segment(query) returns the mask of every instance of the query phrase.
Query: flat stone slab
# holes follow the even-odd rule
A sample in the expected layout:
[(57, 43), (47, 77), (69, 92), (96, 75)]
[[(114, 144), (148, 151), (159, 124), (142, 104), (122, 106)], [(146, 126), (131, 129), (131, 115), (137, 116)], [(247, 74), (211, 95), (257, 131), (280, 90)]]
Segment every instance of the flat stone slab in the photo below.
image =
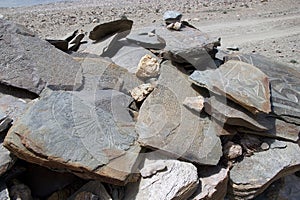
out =
[(232, 60), (225, 63), (215, 70), (196, 71), (189, 77), (195, 84), (200, 86), (205, 87), (214, 93), (225, 96), (230, 99), (239, 104), (251, 112), (255, 114), (259, 112), (270, 113), (271, 111), (270, 95), (269, 82), (267, 75), (254, 66), (240, 61), (236, 61)]
[(232, 60), (230, 59), (239, 60), (249, 63), (257, 67), (269, 77), (271, 87), (271, 91), (272, 111), (277, 115), (282, 118), (286, 121), (300, 125), (300, 106), (299, 102), (300, 96), (300, 87), (299, 89), (300, 81), (300, 71), (285, 65), (275, 62), (272, 60), (263, 56), (255, 54), (243, 54), (241, 55), (229, 56), (225, 57), (225, 60)]
[(300, 170), (300, 148), (298, 144), (286, 142), (280, 142), (285, 144), (285, 146), (279, 147), (273, 147), (270, 145), (270, 150), (255, 153), (250, 157), (245, 157), (241, 162), (237, 163), (233, 167), (230, 172), (230, 177), (229, 194), (234, 195), (234, 199), (252, 199), (256, 196), (264, 191), (271, 183), (280, 178), (293, 173)]
[(222, 153), (220, 140), (208, 117), (200, 117), (200, 115), (192, 112), (182, 104), (186, 97), (197, 97), (199, 94), (192, 88), (187, 76), (183, 74), (168, 62), (164, 62), (161, 67), (161, 74), (158, 81), (158, 85), (147, 98), (141, 106), (136, 126), (137, 133), (139, 134), (139, 143), (143, 146), (161, 150), (166, 153), (176, 157), (180, 157), (190, 161), (202, 164), (216, 165), (218, 163)]
[(73, 60), (70, 56), (60, 51), (46, 41), (40, 39), (27, 34), (23, 34), (24, 31), (11, 31), (11, 27), (16, 26), (10, 22), (0, 19), (0, 36), (1, 34), (0, 43), (1, 48), (0, 51), (0, 83), (20, 88), (22, 88), (39, 95), (46, 86), (56, 90), (73, 90), (77, 89), (81, 86), (82, 82), (81, 68), (79, 64)]
[[(134, 167), (140, 150), (139, 146), (135, 145), (135, 141), (137, 136), (134, 129), (134, 123), (115, 120), (114, 115), (109, 111), (100, 106), (95, 106), (95, 102), (90, 100), (91, 94), (76, 92), (56, 92), (46, 91), (43, 95), (41, 99), (31, 106), (11, 129), (5, 139), (5, 146), (19, 157), (30, 162), (42, 165), (46, 167), (61, 169), (67, 169), (73, 173), (84, 178), (100, 179), (104, 181), (120, 185), (133, 180)], [(127, 108), (123, 108), (124, 112)]]

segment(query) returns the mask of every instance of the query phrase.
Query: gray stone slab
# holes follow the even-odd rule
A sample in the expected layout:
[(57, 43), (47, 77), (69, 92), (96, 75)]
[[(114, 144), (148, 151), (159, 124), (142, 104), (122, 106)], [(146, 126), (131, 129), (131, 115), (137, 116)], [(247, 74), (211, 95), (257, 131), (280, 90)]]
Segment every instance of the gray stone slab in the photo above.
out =
[(0, 136), (0, 177), (3, 174), (12, 167), (16, 160), (16, 157), (11, 154), (9, 150), (6, 149), (3, 145), (4, 136)]
[(139, 135), (139, 142), (144, 146), (161, 150), (168, 154), (201, 164), (205, 164), (216, 165), (222, 155), (220, 139), (216, 135), (214, 127), (210, 126), (211, 122), (207, 117), (201, 117), (197, 114), (193, 113), (183, 105), (183, 103), (186, 97), (195, 97), (199, 95), (191, 86), (186, 75), (183, 74), (168, 62), (164, 62), (161, 67), (161, 74), (158, 81), (158, 85), (147, 98), (141, 107), (136, 126), (136, 129)]
[(67, 169), (79, 176), (86, 178), (100, 179), (107, 182), (111, 182), (115, 184), (124, 184), (132, 179), (135, 164), (140, 150), (139, 146), (135, 145), (136, 136), (133, 123), (118, 123), (110, 112), (94, 105), (94, 102), (89, 101), (87, 93), (73, 92), (56, 92), (46, 91), (40, 100), (30, 107), (22, 117), (10, 130), (5, 139), (5, 146), (22, 159), (51, 168)]
[(280, 178), (293, 173), (300, 170), (300, 149), (298, 144), (286, 142), (286, 148), (270, 148), (269, 150), (255, 153), (250, 157), (245, 157), (241, 162), (237, 163), (233, 167), (230, 172), (230, 178), (229, 193), (233, 199), (252, 199), (256, 196), (261, 193), (272, 183), (276, 180)]
[(271, 91), (272, 111), (277, 115), (287, 121), (293, 123), (300, 125), (300, 106), (299, 102), (300, 96), (300, 70), (285, 65), (274, 61), (270, 59), (260, 55), (254, 54), (241, 54), (243, 55), (228, 56), (224, 59), (229, 60), (234, 59), (249, 63), (257, 67), (269, 77), (271, 87)]
[(42, 40), (37, 37), (33, 37), (20, 31), (11, 31), (10, 27), (15, 25), (8, 21), (0, 20), (0, 33), (1, 37), (0, 42), (1, 49), (0, 50), (0, 83), (13, 86), (18, 88), (22, 88), (39, 95), (43, 89), (47, 86), (53, 89), (58, 89), (71, 90), (76, 89), (81, 86), (82, 82), (81, 69), (80, 65), (76, 62), (68, 55), (60, 51), (46, 41)]
[(205, 87), (214, 93), (225, 96), (230, 99), (239, 104), (248, 110), (255, 114), (259, 112), (269, 113), (271, 110), (270, 95), (269, 82), (268, 78), (264, 73), (254, 66), (240, 61), (233, 61), (233, 60), (225, 63), (215, 70), (196, 71), (189, 77), (195, 84), (200, 86)]

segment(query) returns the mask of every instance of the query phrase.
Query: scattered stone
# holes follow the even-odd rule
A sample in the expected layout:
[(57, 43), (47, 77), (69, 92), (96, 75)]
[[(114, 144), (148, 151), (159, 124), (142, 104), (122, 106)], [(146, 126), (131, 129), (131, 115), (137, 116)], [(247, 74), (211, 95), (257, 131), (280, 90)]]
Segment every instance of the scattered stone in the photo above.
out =
[(155, 88), (151, 85), (153, 84), (148, 83), (147, 84), (143, 84), (137, 87), (130, 91), (131, 95), (133, 98), (134, 99), (139, 102), (144, 100), (154, 89)]
[(242, 148), (241, 146), (230, 141), (226, 143), (223, 148), (223, 153), (227, 159), (228, 158), (230, 160), (234, 159), (242, 155), (243, 151), (242, 153)]
[(181, 29), (182, 25), (182, 23), (178, 22), (174, 22), (176, 23), (171, 23), (167, 25), (167, 28), (173, 30), (179, 31)]
[(167, 25), (168, 24), (173, 23), (180, 22), (181, 18), (182, 18), (182, 14), (180, 12), (176, 11), (166, 11), (163, 16), (163, 19)]
[(300, 149), (298, 144), (291, 143), (285, 142), (287, 148), (276, 148), (263, 151), (255, 153), (250, 157), (245, 157), (242, 162), (238, 163), (231, 169), (230, 173), (230, 177), (229, 192), (232, 198), (234, 195), (234, 199), (252, 199), (256, 196), (261, 193), (272, 183), (276, 180), (287, 175), (292, 174), (300, 169)]
[(200, 183), (199, 184), (200, 186), (190, 199), (193, 200), (224, 200), (227, 190), (228, 177), (229, 169), (227, 169), (219, 167), (203, 167), (198, 172), (200, 179), (199, 178)]
[(233, 59), (238, 60), (249, 63), (257, 67), (269, 77), (271, 88), (271, 100), (273, 109), (273, 112), (281, 118), (288, 122), (293, 123), (300, 125), (300, 111), (299, 96), (300, 74), (299, 70), (290, 67), (273, 61), (263, 56), (256, 54), (242, 54), (240, 55), (234, 55), (225, 57), (225, 61)]
[(122, 20), (118, 20), (101, 24), (97, 26), (90, 32), (89, 37), (92, 40), (100, 41), (105, 38), (113, 35), (117, 33), (123, 33), (124, 35), (128, 35), (132, 27), (133, 23), (133, 21), (125, 19), (120, 19)]
[(264, 151), (269, 149), (270, 147), (268, 143), (264, 142), (263, 142), (260, 147), (261, 147), (262, 151), (263, 149)]
[[(5, 146), (19, 157), (27, 161), (45, 166), (60, 169), (67, 169), (80, 177), (98, 179), (116, 184), (124, 184), (135, 179), (134, 168), (140, 148), (134, 144), (136, 136), (132, 122), (128, 123), (119, 123), (114, 120), (113, 113), (108, 112), (109, 108), (105, 110), (101, 107), (96, 107), (88, 98), (93, 95), (85, 93), (57, 92), (46, 92), (40, 100), (28, 109), (17, 123), (13, 125), (5, 139)], [(105, 104), (110, 106), (112, 104)]]
[(139, 134), (139, 143), (143, 146), (161, 150), (176, 157), (180, 157), (186, 160), (202, 164), (217, 165), (222, 154), (220, 139), (218, 138), (210, 125), (211, 121), (206, 117), (201, 118), (188, 110), (183, 104), (186, 97), (197, 97), (199, 95), (191, 86), (186, 75), (180, 72), (169, 62), (164, 62), (161, 67), (161, 74), (158, 81), (158, 86), (154, 89), (141, 106), (136, 126), (137, 133)]
[(186, 97), (184, 101), (183, 100), (183, 105), (192, 110), (197, 111), (195, 112), (200, 113), (202, 110), (204, 106), (204, 97), (202, 96), (198, 96), (196, 97)]
[[(165, 160), (163, 161), (166, 166), (166, 170), (158, 172), (150, 177), (145, 178), (141, 178), (140, 183), (130, 184), (128, 185), (126, 193), (125, 200), (129, 200), (134, 199), (138, 200), (155, 199), (188, 199), (195, 191), (199, 183), (198, 182), (197, 168), (192, 164), (175, 160)], [(157, 162), (161, 163), (161, 160), (146, 160), (144, 166), (145, 168), (149, 165), (153, 166)]]
[(0, 42), (1, 49), (0, 50), (0, 83), (20, 88), (22, 88), (39, 95), (43, 89), (47, 86), (53, 89), (75, 90), (82, 85), (81, 66), (69, 56), (61, 52), (47, 42), (35, 37), (29, 36), (26, 31), (21, 31), (17, 28), (10, 28), (13, 27), (19, 27), (10, 22), (2, 20), (0, 20), (0, 32), (3, 36)]
[(235, 61), (231, 60), (222, 65), (216, 70), (196, 71), (189, 78), (196, 84), (202, 87), (205, 87), (214, 93), (219, 95), (223, 95), (230, 99), (239, 104), (254, 114), (261, 112), (267, 113), (271, 112), (270, 94), (269, 83), (268, 77), (261, 71), (257, 68), (252, 65), (239, 61)]
[(146, 54), (148, 55), (143, 56), (139, 62), (137, 71), (136, 72), (136, 76), (141, 79), (145, 79), (158, 77), (160, 73), (160, 64), (157, 58), (150, 56), (152, 55)]

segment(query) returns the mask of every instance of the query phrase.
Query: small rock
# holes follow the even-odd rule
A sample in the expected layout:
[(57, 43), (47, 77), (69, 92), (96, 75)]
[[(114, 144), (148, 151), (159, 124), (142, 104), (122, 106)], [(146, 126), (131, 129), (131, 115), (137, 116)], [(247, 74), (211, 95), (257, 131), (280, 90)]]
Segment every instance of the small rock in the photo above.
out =
[(183, 105), (192, 110), (197, 111), (195, 112), (200, 113), (202, 110), (204, 106), (204, 97), (202, 96), (199, 96), (195, 97), (186, 97), (183, 103)]
[(270, 146), (268, 143), (264, 142), (261, 144), (261, 149), (263, 150), (267, 150), (271, 147)]
[(130, 93), (133, 98), (134, 99), (139, 102), (144, 100), (150, 93), (151, 92), (154, 90), (154, 86), (153, 88), (152, 84), (148, 83), (147, 84), (143, 84), (137, 87), (130, 91)]
[(226, 158), (230, 159), (231, 160), (236, 158), (242, 155), (242, 148), (241, 146), (230, 141), (229, 142), (225, 144), (224, 148), (224, 152), (223, 152)]
[(180, 21), (182, 17), (182, 14), (180, 12), (174, 11), (166, 11), (163, 16), (163, 18), (167, 25), (168, 24), (177, 22), (181, 22)]
[(160, 65), (158, 59), (148, 54), (141, 58), (141, 59), (138, 65), (138, 68), (136, 72), (136, 76), (139, 78), (144, 79), (156, 77), (158, 77), (160, 73)]
[(182, 25), (182, 23), (178, 22), (174, 22), (176, 23), (172, 23), (166, 26), (168, 27), (166, 28), (178, 31), (181, 29)]

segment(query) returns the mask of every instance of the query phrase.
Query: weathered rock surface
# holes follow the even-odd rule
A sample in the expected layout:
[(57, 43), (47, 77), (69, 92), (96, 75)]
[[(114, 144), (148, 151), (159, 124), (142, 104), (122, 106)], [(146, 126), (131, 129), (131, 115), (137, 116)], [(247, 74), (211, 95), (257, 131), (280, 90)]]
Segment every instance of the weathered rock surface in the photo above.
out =
[(88, 95), (84, 92), (81, 97), (80, 92), (51, 92), (46, 91), (42, 98), (26, 111), (22, 118), (11, 128), (5, 140), (5, 146), (22, 159), (48, 167), (52, 167), (60, 169), (67, 169), (75, 174), (84, 178), (102, 179), (103, 181), (112, 182), (116, 184), (122, 184), (132, 180), (134, 174), (132, 174), (140, 148), (134, 142), (136, 138), (136, 134), (134, 130), (134, 124), (115, 121), (113, 114), (108, 111), (110, 108), (104, 110), (103, 107), (95, 107), (89, 98), (92, 94)]
[[(127, 200), (135, 199), (138, 200), (159, 199), (163, 200), (172, 199), (188, 199), (193, 193), (196, 189), (198, 185), (198, 181), (197, 168), (190, 163), (182, 162), (175, 160), (164, 160), (165, 166), (166, 164), (166, 169), (146, 178), (141, 178), (140, 182), (133, 184), (129, 184), (127, 188), (126, 195), (124, 199)], [(145, 168), (149, 165), (155, 165), (155, 162), (163, 162), (160, 160), (146, 160), (144, 166)]]
[(269, 150), (255, 153), (250, 157), (245, 157), (242, 162), (238, 163), (234, 166), (230, 172), (230, 185), (229, 191), (232, 196), (232, 199), (251, 199), (261, 193), (273, 182), (278, 179), (282, 177), (300, 170), (300, 149), (298, 144), (285, 142), (280, 142), (285, 144), (286, 147), (272, 147), (272, 144)]
[(144, 102), (140, 110), (136, 127), (136, 129), (139, 135), (139, 142), (144, 146), (156, 149), (159, 149), (169, 154), (194, 162), (205, 164), (216, 165), (222, 155), (220, 139), (215, 135), (217, 134), (210, 124), (212, 122), (206, 117), (201, 117), (193, 113), (182, 104), (186, 97), (195, 97), (199, 95), (191, 86), (187, 78), (187, 76), (178, 71), (169, 61), (162, 64), (161, 70), (161, 74), (158, 81), (158, 86), (154, 90), (147, 98)]
[(242, 155), (242, 147), (238, 144), (233, 143), (233, 142), (230, 141), (226, 143), (223, 148), (223, 152), (225, 157), (231, 160), (232, 159), (234, 159)]
[(200, 185), (197, 190), (190, 199), (193, 200), (224, 200), (227, 191), (228, 175), (229, 169), (218, 167), (210, 168), (212, 167), (205, 168), (205, 166), (202, 170), (201, 168), (198, 173), (200, 178), (199, 181), (199, 185)]
[(0, 83), (24, 89), (39, 95), (43, 89), (47, 86), (53, 89), (74, 90), (81, 86), (82, 82), (81, 68), (79, 64), (66, 54), (64, 54), (46, 41), (41, 40), (37, 37), (33, 37), (21, 31), (12, 31), (11, 27), (16, 26), (5, 20), (0, 20), (0, 33), (1, 37), (0, 42), (1, 49), (0, 50)]
[(271, 93), (272, 111), (286, 121), (300, 125), (300, 106), (299, 102), (300, 96), (300, 87), (299, 89), (300, 81), (300, 74), (299, 70), (290, 67), (276, 62), (263, 56), (255, 54), (242, 54), (244, 55), (228, 56), (224, 60), (232, 60), (230, 59), (239, 60), (249, 63), (257, 67), (269, 77), (271, 88)]
[(133, 98), (134, 99), (139, 102), (144, 100), (154, 89), (153, 85), (149, 83), (146, 83), (134, 88), (134, 89), (130, 91), (130, 93)]
[(182, 14), (180, 12), (176, 11), (166, 11), (163, 16), (164, 21), (168, 24), (171, 23), (180, 22), (181, 18), (182, 18)]
[(3, 200), (10, 200), (9, 194), (8, 190), (6, 186), (3, 182), (0, 182), (0, 199)]
[(190, 77), (194, 82), (196, 84), (202, 87), (205, 87), (216, 94), (223, 95), (237, 103), (253, 113), (262, 112), (267, 113), (271, 112), (269, 81), (267, 76), (264, 73), (254, 66), (240, 61), (233, 61), (233, 60), (225, 63), (215, 70), (199, 71), (195, 71)]
[(6, 149), (3, 145), (3, 136), (0, 136), (0, 176), (6, 172), (6, 171), (10, 169), (15, 162), (16, 161), (16, 157), (15, 156), (11, 154), (11, 152)]
[(213, 96), (205, 100), (204, 106), (205, 104), (205, 111), (214, 118), (220, 122), (226, 124), (245, 127), (252, 130), (259, 131), (264, 131), (272, 129), (275, 127), (275, 119), (270, 117), (264, 114), (254, 114), (237, 104), (229, 100), (219, 97)]
[(199, 113), (201, 112), (204, 106), (204, 97), (202, 96), (198, 96), (196, 97), (186, 97), (183, 103), (183, 105), (190, 109), (195, 111)]
[(112, 199), (108, 193), (105, 188), (100, 181), (90, 181), (82, 187), (75, 193), (70, 197), (69, 196), (68, 200), (92, 200), (96, 199), (105, 200), (112, 200)]
[(154, 78), (159, 76), (160, 72), (160, 64), (158, 60), (154, 57), (152, 57), (152, 56), (148, 54), (141, 58), (141, 59), (138, 65), (138, 68), (136, 72), (136, 76), (142, 79)]

